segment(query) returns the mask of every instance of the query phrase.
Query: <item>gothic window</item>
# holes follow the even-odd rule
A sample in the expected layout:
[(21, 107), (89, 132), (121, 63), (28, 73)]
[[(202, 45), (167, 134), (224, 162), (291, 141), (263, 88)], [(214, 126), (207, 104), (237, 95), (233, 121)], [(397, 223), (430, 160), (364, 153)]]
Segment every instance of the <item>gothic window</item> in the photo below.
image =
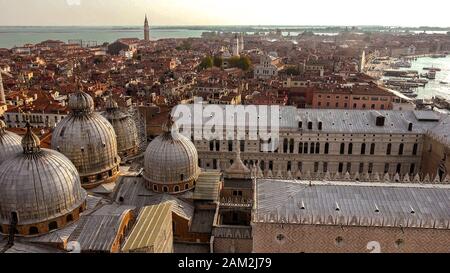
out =
[(318, 154), (320, 154), (320, 143), (316, 143), (315, 153)]
[(340, 148), (340, 153), (342, 156), (345, 152), (345, 143), (341, 143)]
[(366, 151), (366, 144), (364, 143), (362, 143), (361, 148), (361, 155), (365, 155)]
[(353, 151), (353, 144), (351, 143), (349, 143), (348, 148), (348, 154), (351, 155), (352, 155)]
[(372, 143), (371, 146), (370, 150), (370, 154), (373, 155), (375, 154), (375, 143)]
[(298, 153), (301, 154), (303, 153), (303, 144), (301, 141), (299, 144)]
[(329, 154), (329, 143), (325, 143), (325, 148), (324, 152), (325, 154)]
[(418, 144), (416, 142), (413, 146), (412, 156), (413, 155), (417, 155), (418, 148)]
[(392, 145), (390, 142), (387, 146), (387, 150), (386, 153), (387, 155), (391, 155)]
[(399, 155), (403, 155), (404, 145), (402, 142), (399, 147), (399, 152), (398, 153)]

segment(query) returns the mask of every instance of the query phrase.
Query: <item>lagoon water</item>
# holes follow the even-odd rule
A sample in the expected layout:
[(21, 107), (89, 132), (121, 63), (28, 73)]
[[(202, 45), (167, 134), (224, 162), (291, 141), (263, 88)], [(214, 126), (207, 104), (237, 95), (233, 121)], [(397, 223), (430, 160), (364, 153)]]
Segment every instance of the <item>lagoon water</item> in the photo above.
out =
[[(419, 58), (415, 61), (412, 62), (412, 67), (406, 70), (415, 70), (419, 72), (419, 74), (428, 72), (422, 68), (426, 67), (434, 67), (442, 69), (438, 73), (437, 71), (435, 80), (429, 80), (429, 83), (424, 87), (420, 87), (416, 89), (419, 98), (431, 98), (434, 96), (439, 95), (448, 99), (450, 99), (450, 55), (445, 58), (437, 58), (425, 57)], [(445, 81), (447, 84), (440, 83)]]
[[(21, 46), (27, 43), (38, 43), (48, 39), (59, 40), (66, 42), (70, 40), (82, 40), (86, 42), (91, 41), (95, 42), (100, 45), (105, 42), (112, 42), (120, 38), (143, 38), (143, 28), (131, 26), (109, 27), (23, 27), (12, 27), (0, 26), (0, 48), (11, 48), (15, 46)], [(151, 39), (154, 40), (165, 38), (179, 38), (200, 37), (205, 30), (197, 29), (195, 30), (185, 29), (181, 28), (157, 28), (151, 29)]]

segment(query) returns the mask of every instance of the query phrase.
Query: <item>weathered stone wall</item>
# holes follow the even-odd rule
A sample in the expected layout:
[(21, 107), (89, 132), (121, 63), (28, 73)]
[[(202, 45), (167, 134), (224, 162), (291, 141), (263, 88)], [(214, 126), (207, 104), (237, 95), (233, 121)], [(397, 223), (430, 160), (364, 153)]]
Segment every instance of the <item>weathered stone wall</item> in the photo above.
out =
[[(276, 224), (258, 223), (253, 225), (253, 251), (257, 253), (279, 252), (284, 253), (299, 253), (303, 252), (310, 253), (316, 252), (347, 253), (368, 253), (372, 251), (380, 250), (383, 253), (450, 253), (450, 230), (432, 229), (406, 228), (376, 227), (343, 227), (339, 226)], [(370, 246), (376, 246), (375, 250)]]

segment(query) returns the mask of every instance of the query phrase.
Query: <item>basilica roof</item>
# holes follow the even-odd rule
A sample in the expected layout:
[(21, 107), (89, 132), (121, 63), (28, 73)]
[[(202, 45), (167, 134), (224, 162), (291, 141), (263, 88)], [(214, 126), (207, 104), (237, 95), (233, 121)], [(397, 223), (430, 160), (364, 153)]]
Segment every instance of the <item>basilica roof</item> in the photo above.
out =
[(31, 127), (28, 124), (27, 132), (22, 140), (23, 152), (11, 158), (0, 166), (0, 223), (7, 225), (10, 224), (10, 218), (12, 213), (16, 213), (18, 220), (17, 225), (29, 225), (48, 221), (70, 213), (82, 205), (86, 198), (86, 193), (81, 187), (79, 175), (74, 165), (63, 155), (56, 151), (42, 148), (40, 146), (39, 138), (31, 131)]
[(6, 126), (2, 119), (1, 121), (0, 119), (0, 164), (14, 156), (22, 151), (21, 140), (20, 136), (11, 132), (7, 131), (6, 130)]

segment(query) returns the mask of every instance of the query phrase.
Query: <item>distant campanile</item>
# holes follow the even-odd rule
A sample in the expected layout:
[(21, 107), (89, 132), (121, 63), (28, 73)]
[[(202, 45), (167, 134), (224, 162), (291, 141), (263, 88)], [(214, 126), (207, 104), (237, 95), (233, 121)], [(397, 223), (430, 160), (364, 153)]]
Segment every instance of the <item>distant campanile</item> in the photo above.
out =
[(150, 40), (150, 36), (149, 33), (150, 35), (149, 25), (147, 17), (147, 15), (145, 15), (144, 30), (144, 39), (145, 41), (149, 41)]

